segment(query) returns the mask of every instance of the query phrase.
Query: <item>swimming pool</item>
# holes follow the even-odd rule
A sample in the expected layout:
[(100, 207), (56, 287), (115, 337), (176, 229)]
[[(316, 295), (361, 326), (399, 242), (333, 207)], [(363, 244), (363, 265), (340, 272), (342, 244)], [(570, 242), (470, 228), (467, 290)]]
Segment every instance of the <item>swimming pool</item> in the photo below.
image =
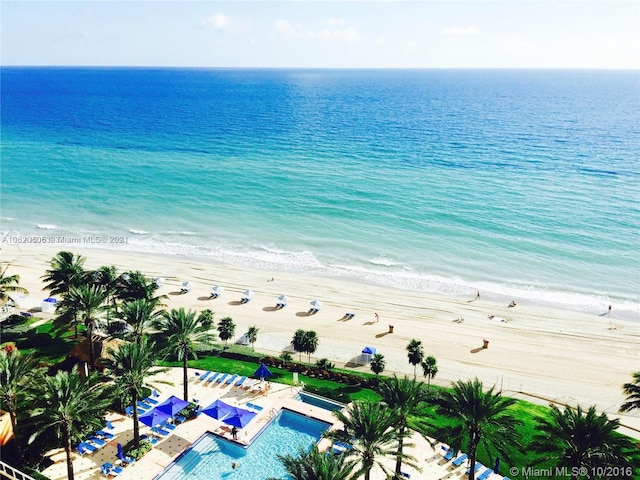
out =
[[(259, 480), (271, 477), (282, 478), (286, 477), (286, 472), (277, 458), (277, 454), (296, 454), (299, 447), (309, 447), (320, 439), (323, 432), (329, 428), (330, 424), (287, 410), (282, 410), (257, 437), (249, 447), (245, 448), (211, 433), (206, 433), (201, 437), (173, 463), (166, 468), (155, 480), (210, 480), (221, 479), (244, 480)], [(237, 469), (231, 468), (235, 461)]]
[(301, 392), (293, 398), (304, 403), (310, 404), (329, 411), (342, 410), (346, 406), (343, 404), (323, 397), (303, 392)]

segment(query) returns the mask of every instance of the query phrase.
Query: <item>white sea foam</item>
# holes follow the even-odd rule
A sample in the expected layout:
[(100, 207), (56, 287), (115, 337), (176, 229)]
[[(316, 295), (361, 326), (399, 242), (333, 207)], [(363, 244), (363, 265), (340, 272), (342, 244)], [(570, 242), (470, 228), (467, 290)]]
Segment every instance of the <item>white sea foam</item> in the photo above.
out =
[(139, 229), (129, 228), (128, 232), (138, 235), (146, 235), (150, 233), (151, 232)]
[(55, 225), (51, 224), (37, 224), (37, 228), (40, 229), (49, 230), (53, 230), (59, 228)]
[(389, 258), (384, 255), (381, 255), (377, 257), (369, 260), (370, 263), (376, 265), (386, 266), (388, 267), (400, 265), (400, 263), (389, 259)]
[(197, 233), (193, 231), (167, 231), (166, 233), (171, 235), (188, 236), (192, 236), (197, 235)]

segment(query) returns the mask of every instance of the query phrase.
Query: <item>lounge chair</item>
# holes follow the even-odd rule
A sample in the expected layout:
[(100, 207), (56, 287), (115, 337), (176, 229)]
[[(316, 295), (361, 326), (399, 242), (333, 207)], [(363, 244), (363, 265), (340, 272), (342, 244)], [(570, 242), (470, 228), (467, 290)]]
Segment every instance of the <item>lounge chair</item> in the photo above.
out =
[(112, 465), (110, 462), (107, 462), (100, 466), (100, 471), (105, 477), (112, 476), (117, 476), (123, 472), (123, 470), (121, 467)]
[(146, 441), (150, 443), (151, 443), (152, 446), (154, 446), (158, 443), (158, 439), (155, 436), (141, 435), (140, 438), (141, 441)]
[(90, 443), (99, 448), (100, 448), (104, 447), (107, 443), (106, 441), (94, 435), (92, 435), (88, 437), (88, 441), (85, 443)]
[(164, 437), (165, 437), (171, 434), (171, 432), (160, 427), (159, 427), (155, 426), (157, 427), (152, 427), (151, 431), (159, 436)]
[(91, 454), (95, 453), (98, 449), (99, 448), (91, 444), (84, 442), (80, 442), (77, 447), (77, 450), (80, 455), (83, 456), (87, 454)]
[(313, 315), (318, 313), (319, 311), (319, 309), (317, 308), (311, 308), (310, 310), (309, 308), (308, 315)]
[(410, 478), (412, 476), (408, 473), (404, 472), (401, 471), (400, 473), (402, 477), (406, 478)]
[(453, 460), (452, 465), (456, 466), (460, 466), (461, 465), (466, 461), (468, 457), (466, 453), (464, 453), (462, 454)]
[(224, 383), (227, 385), (232, 385), (239, 376), (238, 374), (234, 374), (228, 378)]
[(139, 401), (136, 403), (138, 410), (138, 412), (142, 413), (146, 413), (146, 412), (150, 407), (150, 405), (148, 405), (141, 401)]
[(491, 469), (488, 468), (486, 469), (476, 477), (475, 476), (476, 480), (486, 480), (490, 475), (494, 473)]
[(186, 421), (186, 417), (185, 417), (181, 415), (177, 415), (173, 417), (174, 423), (182, 423)]
[(115, 438), (115, 435), (112, 434), (103, 430), (98, 430), (96, 433), (97, 436), (106, 440), (111, 440)]
[(156, 400), (150, 397), (147, 397), (142, 400), (142, 401), (151, 406), (157, 405), (159, 403), (158, 400)]
[(218, 377), (222, 374), (218, 372), (213, 372), (206, 381), (211, 384), (214, 383), (217, 378)]
[(256, 411), (260, 411), (263, 410), (263, 407), (260, 406), (250, 402), (249, 402), (245, 405), (248, 407)]
[(125, 412), (127, 416), (132, 417), (134, 411), (133, 406), (129, 406), (125, 408)]
[(250, 390), (253, 386), (259, 383), (259, 380), (253, 379), (249, 379), (243, 383), (242, 388), (246, 390)]
[(348, 312), (344, 315), (344, 319), (347, 320), (353, 319), (355, 317), (355, 313), (349, 312)]
[(160, 424), (160, 428), (169, 431), (173, 431), (176, 429), (176, 425), (173, 424), (168, 422), (163, 422), (165, 423)]
[(224, 373), (215, 381), (218, 383), (223, 383), (229, 375), (230, 374)]
[(244, 376), (242, 376), (236, 383), (234, 386), (237, 388), (242, 388), (244, 383), (247, 381), (248, 377)]
[(455, 457), (456, 453), (455, 449), (449, 448), (450, 449), (446, 450), (444, 456), (443, 454), (443, 458), (447, 461), (451, 460)]
[(200, 375), (199, 374), (199, 378), (201, 381), (205, 381), (207, 378), (212, 372), (211, 371), (207, 371)]
[[(477, 473), (482, 468), (484, 468), (484, 465), (479, 462), (476, 462), (475, 465), (474, 472)], [(466, 472), (464, 473), (468, 476), (470, 472), (470, 468), (467, 468)]]
[(129, 456), (128, 456), (123, 452), (118, 454), (118, 459), (122, 461), (124, 463), (129, 465), (135, 463), (136, 460), (133, 457)]
[(277, 303), (276, 304), (276, 309), (281, 309), (285, 308), (288, 304), (287, 302), (279, 302)]
[(105, 428), (110, 429), (108, 430), (113, 430), (115, 428), (112, 423), (111, 421), (106, 421)]

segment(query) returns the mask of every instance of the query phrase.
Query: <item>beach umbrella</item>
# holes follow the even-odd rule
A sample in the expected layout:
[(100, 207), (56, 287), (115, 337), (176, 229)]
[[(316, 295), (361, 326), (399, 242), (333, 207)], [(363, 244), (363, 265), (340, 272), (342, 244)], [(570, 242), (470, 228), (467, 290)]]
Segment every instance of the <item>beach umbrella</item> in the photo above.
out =
[(219, 295), (223, 293), (224, 292), (224, 288), (220, 286), (215, 286), (213, 287), (212, 288), (212, 292), (217, 295)]
[(192, 287), (192, 285), (190, 281), (186, 281), (182, 283), (182, 288), (190, 290)]
[(255, 371), (253, 375), (259, 377), (262, 381), (265, 377), (273, 375), (265, 365), (264, 363), (261, 363), (257, 370)]
[(310, 303), (311, 307), (314, 309), (318, 309), (321, 307), (322, 303), (321, 301), (317, 300), (312, 300)]
[(153, 283), (158, 287), (160, 287), (165, 283), (165, 279), (161, 277), (157, 277), (153, 279)]
[(256, 412), (251, 411), (236, 407), (232, 407), (232, 410), (228, 416), (222, 418), (222, 421), (228, 425), (234, 426), (238, 428), (243, 428), (256, 416)]
[(376, 352), (376, 348), (367, 346), (362, 350), (362, 354), (365, 361), (367, 362), (371, 360), (371, 356), (375, 354)]
[(160, 404), (155, 407), (155, 410), (168, 414), (172, 417), (188, 406), (189, 402), (181, 399), (175, 396), (172, 396)]
[(493, 469), (494, 473), (496, 473), (497, 474), (499, 470), (500, 460), (500, 458), (498, 457), (496, 457), (495, 464)]
[(253, 291), (249, 290), (245, 290), (242, 295), (244, 296), (242, 297), (251, 298), (253, 295)]
[(288, 298), (285, 294), (278, 296), (278, 298), (277, 298), (280, 303), (286, 303), (288, 302)]
[(172, 417), (168, 413), (158, 410), (155, 408), (137, 418), (140, 422), (150, 427), (153, 427), (163, 423)]
[(215, 419), (219, 420), (232, 413), (232, 411), (234, 408), (233, 406), (226, 403), (219, 399), (217, 399), (210, 405), (201, 410), (201, 412)]
[(54, 298), (50, 297), (43, 300), (41, 306), (41, 310), (44, 312), (50, 313), (55, 311), (57, 302), (58, 301)]

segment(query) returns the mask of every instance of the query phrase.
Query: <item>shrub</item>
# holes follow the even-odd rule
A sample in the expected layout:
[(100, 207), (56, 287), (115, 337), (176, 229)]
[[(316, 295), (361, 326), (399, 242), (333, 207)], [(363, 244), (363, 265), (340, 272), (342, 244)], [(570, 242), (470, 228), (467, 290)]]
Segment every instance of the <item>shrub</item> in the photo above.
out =
[(316, 362), (316, 366), (321, 370), (331, 370), (335, 368), (335, 364), (331, 362), (327, 359), (326, 358), (322, 358)]
[(154, 447), (149, 441), (143, 440), (140, 441), (139, 448), (134, 448), (134, 443), (132, 439), (131, 441), (124, 445), (123, 450), (126, 454), (132, 457), (137, 460), (141, 458), (148, 452)]

